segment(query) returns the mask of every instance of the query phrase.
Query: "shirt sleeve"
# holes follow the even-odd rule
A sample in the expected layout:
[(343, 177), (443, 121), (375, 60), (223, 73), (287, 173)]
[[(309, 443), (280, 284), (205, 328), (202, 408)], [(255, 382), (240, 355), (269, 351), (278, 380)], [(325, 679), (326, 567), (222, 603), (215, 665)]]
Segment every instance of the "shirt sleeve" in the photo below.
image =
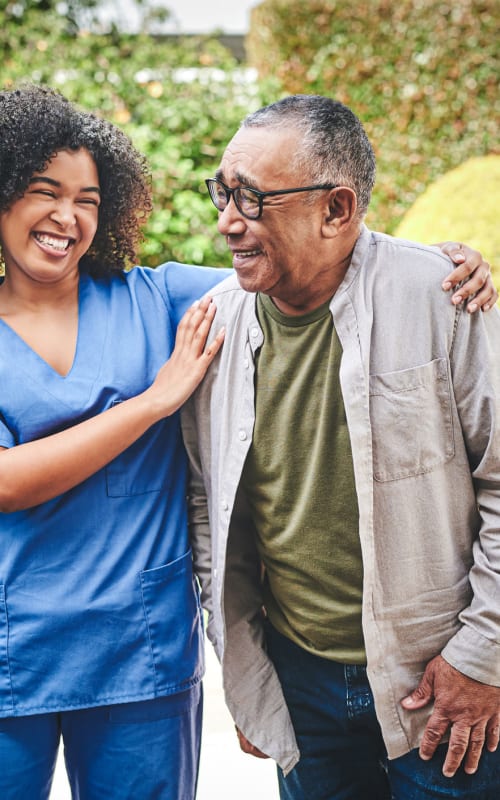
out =
[(15, 438), (10, 430), (6, 424), (1, 412), (0, 413), (0, 447), (10, 448), (16, 444)]
[(184, 314), (192, 304), (206, 294), (216, 285), (231, 274), (233, 270), (227, 269), (210, 267), (187, 265), (176, 262), (167, 262), (154, 270), (164, 279), (165, 291), (167, 295), (174, 326), (177, 327)]
[(194, 569), (200, 584), (202, 604), (203, 608), (208, 612), (207, 635), (214, 647), (220, 660), (222, 656), (222, 652), (216, 637), (213, 615), (211, 541), (209, 523), (208, 504), (198, 444), (200, 437), (200, 432), (198, 428), (194, 401), (191, 396), (181, 409), (181, 423), (184, 444), (188, 455), (189, 465), (189, 479), (187, 496), (188, 508), (188, 528), (193, 555)]
[(7, 430), (0, 422), (0, 448), (9, 448), (15, 446), (15, 441), (13, 437), (9, 435)]
[(500, 617), (498, 601), (500, 594), (500, 362), (498, 358), (498, 348), (500, 344), (500, 316), (495, 309), (488, 314), (470, 315), (462, 312), (457, 328), (452, 354), (453, 385), (476, 492), (476, 498), (480, 519), (479, 535), (473, 546), (473, 561), (469, 576), (472, 592), (471, 603), (459, 614), (462, 626), (443, 650), (442, 656), (460, 671), (479, 682), (500, 686)]

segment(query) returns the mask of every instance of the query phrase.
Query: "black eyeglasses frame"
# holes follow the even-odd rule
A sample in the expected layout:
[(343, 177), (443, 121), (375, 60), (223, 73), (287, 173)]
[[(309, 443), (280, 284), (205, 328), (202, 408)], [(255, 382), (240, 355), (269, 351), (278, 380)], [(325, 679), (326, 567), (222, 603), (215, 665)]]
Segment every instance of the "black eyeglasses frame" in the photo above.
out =
[[(262, 216), (263, 210), (263, 201), (265, 197), (275, 196), (310, 191), (336, 189), (339, 185), (329, 184), (323, 184), (280, 190), (262, 191), (246, 186), (240, 186), (233, 188), (226, 186), (220, 179), (214, 178), (210, 178), (205, 181), (211, 200), (219, 212), (224, 211), (232, 196), (236, 207), (243, 217), (252, 220), (257, 220)], [(243, 210), (240, 204), (239, 195), (242, 189), (250, 192), (257, 197), (258, 205), (258, 210), (255, 216), (249, 214)], [(222, 187), (226, 195), (226, 204), (223, 209), (219, 207), (212, 189), (216, 185)]]

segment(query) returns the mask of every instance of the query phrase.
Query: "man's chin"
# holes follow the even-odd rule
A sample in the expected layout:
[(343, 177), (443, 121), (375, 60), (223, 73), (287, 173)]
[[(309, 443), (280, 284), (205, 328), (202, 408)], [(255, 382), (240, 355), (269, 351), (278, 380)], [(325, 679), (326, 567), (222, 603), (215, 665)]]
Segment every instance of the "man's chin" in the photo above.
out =
[(249, 288), (255, 283), (255, 273), (239, 263), (235, 263), (233, 259), (233, 268), (236, 275), (239, 283), (241, 287), (247, 290), (253, 290)]
[(263, 287), (255, 275), (245, 274), (245, 271), (239, 271), (235, 269), (235, 271), (239, 285), (245, 291), (252, 293), (254, 293), (262, 291)]

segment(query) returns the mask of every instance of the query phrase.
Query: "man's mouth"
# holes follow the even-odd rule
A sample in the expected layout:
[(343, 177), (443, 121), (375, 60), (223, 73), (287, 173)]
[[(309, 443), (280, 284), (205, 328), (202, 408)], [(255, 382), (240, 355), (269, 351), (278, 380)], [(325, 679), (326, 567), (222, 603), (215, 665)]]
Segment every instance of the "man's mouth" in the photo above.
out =
[(36, 240), (42, 245), (55, 251), (61, 253), (67, 251), (69, 247), (73, 244), (75, 240), (69, 237), (61, 238), (42, 233), (35, 232), (33, 235)]
[(261, 254), (261, 250), (256, 249), (254, 250), (232, 250), (233, 258), (238, 259), (244, 259), (251, 258), (257, 256)]

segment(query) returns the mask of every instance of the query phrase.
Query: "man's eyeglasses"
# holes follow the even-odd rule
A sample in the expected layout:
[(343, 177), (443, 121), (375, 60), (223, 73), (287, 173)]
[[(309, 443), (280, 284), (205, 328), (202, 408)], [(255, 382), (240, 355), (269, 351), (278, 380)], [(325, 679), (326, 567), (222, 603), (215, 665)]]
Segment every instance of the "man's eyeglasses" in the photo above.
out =
[(331, 189), (337, 188), (337, 186), (332, 184), (324, 184), (288, 189), (268, 191), (263, 192), (252, 188), (239, 186), (234, 188), (229, 188), (221, 181), (217, 179), (211, 178), (205, 180), (211, 199), (217, 209), (222, 212), (228, 205), (232, 196), (237, 209), (246, 219), (256, 220), (261, 217), (263, 210), (263, 198), (271, 196), (282, 195), (301, 192)]

